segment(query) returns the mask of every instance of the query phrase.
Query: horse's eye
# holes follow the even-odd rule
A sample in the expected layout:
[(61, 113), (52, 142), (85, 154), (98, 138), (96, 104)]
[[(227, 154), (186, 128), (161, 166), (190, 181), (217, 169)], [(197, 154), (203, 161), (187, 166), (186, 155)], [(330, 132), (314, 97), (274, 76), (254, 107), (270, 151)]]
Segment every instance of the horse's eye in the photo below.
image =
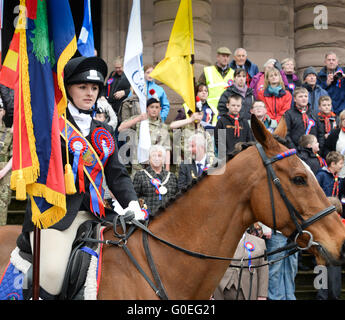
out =
[(293, 178), (292, 181), (294, 184), (299, 185), (305, 185), (306, 183), (305, 179), (301, 176), (297, 176)]

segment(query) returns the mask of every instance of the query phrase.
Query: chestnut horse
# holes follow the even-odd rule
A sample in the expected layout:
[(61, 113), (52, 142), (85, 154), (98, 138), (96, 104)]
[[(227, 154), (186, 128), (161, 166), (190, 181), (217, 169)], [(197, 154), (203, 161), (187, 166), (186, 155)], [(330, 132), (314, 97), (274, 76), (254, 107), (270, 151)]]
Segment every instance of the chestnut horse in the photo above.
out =
[[(251, 146), (237, 155), (226, 164), (225, 171), (220, 174), (210, 174), (203, 178), (183, 195), (179, 197), (150, 222), (149, 228), (151, 232), (171, 243), (192, 251), (215, 256), (232, 257), (243, 233), (250, 224), (259, 221), (273, 228), (273, 217), (271, 209), (271, 200), (266, 169), (256, 146)], [(149, 244), (155, 264), (169, 299), (209, 299), (229, 265), (229, 261), (225, 261), (197, 258), (175, 249), (149, 236)], [(122, 249), (111, 245), (104, 245), (102, 255), (102, 268), (98, 299), (158, 299), (158, 297)], [(289, 201), (302, 217), (307, 220), (329, 207), (330, 203), (311, 172), (295, 154), (274, 163), (272, 167), (279, 179)], [(318, 263), (325, 263), (325, 258), (340, 262), (344, 260), (345, 254), (344, 250), (345, 228), (337, 214), (333, 212), (322, 217), (306, 227), (313, 237), (318, 246), (314, 245), (309, 249), (316, 256)], [(254, 135), (269, 158), (288, 150), (275, 139), (256, 118), (252, 117), (252, 128)], [(276, 228), (288, 237), (296, 228), (285, 203), (273, 185), (274, 204), (276, 213)], [(152, 278), (142, 242), (142, 230), (136, 230), (128, 241), (127, 246), (146, 274)], [(303, 234), (297, 237), (298, 246), (306, 247), (309, 242), (309, 235)], [(103, 236), (108, 240), (116, 240), (110, 228)], [(286, 134), (286, 126), (280, 125), (276, 133), (282, 135)]]

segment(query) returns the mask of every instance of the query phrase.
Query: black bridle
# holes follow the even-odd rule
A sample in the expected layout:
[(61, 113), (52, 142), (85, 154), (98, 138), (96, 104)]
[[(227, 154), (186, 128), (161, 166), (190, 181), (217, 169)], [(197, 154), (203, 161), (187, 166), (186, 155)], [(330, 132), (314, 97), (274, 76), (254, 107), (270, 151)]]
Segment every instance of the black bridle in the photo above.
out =
[(320, 245), (313, 241), (313, 236), (310, 232), (305, 230), (309, 226), (322, 218), (335, 211), (335, 206), (330, 206), (322, 210), (305, 221), (302, 216), (289, 200), (286, 195), (278, 177), (276, 175), (272, 165), (275, 162), (296, 154), (296, 149), (291, 149), (286, 152), (277, 155), (271, 158), (268, 158), (261, 144), (257, 143), (256, 147), (261, 157), (267, 172), (268, 181), (270, 198), (271, 202), (271, 206), (273, 218), (273, 229), (276, 233), (276, 217), (275, 204), (272, 183), (274, 184), (278, 191), (287, 208), (291, 218), (294, 223), (297, 229), (287, 238), (295, 243), (298, 237), (304, 234), (308, 234), (310, 238), (307, 247), (298, 249), (305, 250), (309, 249), (313, 245)]

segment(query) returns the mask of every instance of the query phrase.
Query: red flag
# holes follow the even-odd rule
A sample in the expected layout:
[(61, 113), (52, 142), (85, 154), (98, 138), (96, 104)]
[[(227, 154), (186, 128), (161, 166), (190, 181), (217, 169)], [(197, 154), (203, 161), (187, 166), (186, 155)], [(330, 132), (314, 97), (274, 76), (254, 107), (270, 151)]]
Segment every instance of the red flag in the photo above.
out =
[(18, 70), (19, 66), (19, 46), (20, 34), (19, 32), (15, 32), (13, 37), (11, 43), (1, 70), (0, 77), (0, 83), (14, 90), (15, 86), (15, 85), (18, 81), (19, 74)]

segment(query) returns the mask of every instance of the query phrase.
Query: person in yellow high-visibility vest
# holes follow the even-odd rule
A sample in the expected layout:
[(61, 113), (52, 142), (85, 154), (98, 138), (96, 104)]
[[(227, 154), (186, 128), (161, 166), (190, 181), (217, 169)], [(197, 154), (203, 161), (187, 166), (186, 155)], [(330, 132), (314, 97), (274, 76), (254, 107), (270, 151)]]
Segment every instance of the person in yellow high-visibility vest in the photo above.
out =
[(216, 64), (211, 66), (205, 66), (204, 70), (199, 79), (199, 83), (203, 83), (207, 85), (209, 93), (207, 101), (212, 110), (217, 113), (217, 107), (219, 99), (226, 87), (232, 84), (234, 76), (234, 70), (229, 66), (231, 53), (230, 49), (226, 47), (221, 47), (217, 49)]

